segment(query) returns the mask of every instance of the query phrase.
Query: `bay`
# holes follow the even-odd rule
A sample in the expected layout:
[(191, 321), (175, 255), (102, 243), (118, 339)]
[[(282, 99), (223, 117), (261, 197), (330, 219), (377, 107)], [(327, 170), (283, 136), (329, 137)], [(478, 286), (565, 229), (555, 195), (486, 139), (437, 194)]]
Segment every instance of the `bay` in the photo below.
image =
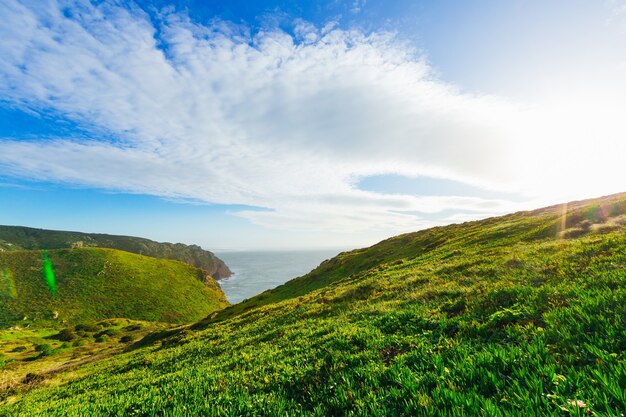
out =
[(274, 288), (292, 279), (303, 275), (309, 272), (325, 260), (336, 256), (341, 250), (309, 250), (287, 251), (232, 251), (216, 252), (217, 256), (227, 264), (233, 273), (231, 277), (218, 281), (221, 287), (230, 303), (234, 304), (256, 295), (268, 289)]

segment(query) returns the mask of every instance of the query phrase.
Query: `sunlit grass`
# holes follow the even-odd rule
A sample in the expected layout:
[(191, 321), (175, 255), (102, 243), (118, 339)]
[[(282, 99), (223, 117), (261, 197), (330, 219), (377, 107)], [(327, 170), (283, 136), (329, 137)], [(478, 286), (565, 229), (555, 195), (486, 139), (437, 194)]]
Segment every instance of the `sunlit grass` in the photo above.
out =
[[(370, 248), (342, 254), (310, 274), (240, 304), (222, 310), (191, 327), (151, 334), (133, 350), (92, 362), (74, 370), (77, 374), (54, 374), (4, 394), (6, 415), (105, 415), (230, 416), (234, 415), (391, 416), (485, 416), (574, 415), (621, 416), (626, 408), (626, 237), (622, 228), (599, 234), (591, 227), (575, 238), (565, 238), (561, 233), (592, 217), (591, 224), (603, 224), (624, 213), (625, 196), (570, 206), (563, 221), (561, 208), (523, 213), (400, 236)], [(597, 205), (613, 209), (605, 219), (598, 216)]]
[(0, 252), (0, 271), (3, 271), (5, 291), (0, 292), (0, 327), (17, 326), (21, 328), (32, 326), (49, 327), (115, 317), (178, 323), (188, 322), (199, 319), (211, 312), (228, 304), (218, 284), (213, 281), (206, 281), (203, 271), (178, 261), (151, 258), (117, 250), (90, 248), (86, 249), (61, 249), (42, 252), (34, 250)]

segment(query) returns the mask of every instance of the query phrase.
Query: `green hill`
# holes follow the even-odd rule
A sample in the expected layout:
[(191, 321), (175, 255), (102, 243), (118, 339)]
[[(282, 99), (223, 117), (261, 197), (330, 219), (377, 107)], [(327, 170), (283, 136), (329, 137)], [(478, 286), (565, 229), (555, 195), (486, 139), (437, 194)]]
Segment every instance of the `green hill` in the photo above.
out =
[(211, 252), (207, 251), (196, 245), (186, 245), (179, 243), (162, 243), (142, 238), (125, 236), (39, 229), (17, 226), (0, 226), (0, 251), (23, 249), (34, 250), (91, 247), (98, 247), (116, 249), (152, 257), (158, 258), (179, 260), (204, 270), (215, 279), (222, 279), (230, 276), (231, 272), (226, 264)]
[[(534, 245), (547, 241), (566, 243), (577, 237), (600, 237), (613, 232), (622, 232), (626, 227), (626, 193), (600, 198), (574, 202), (477, 221), (432, 228), (427, 230), (397, 236), (383, 241), (371, 247), (343, 253), (324, 263), (308, 274), (262, 294), (232, 309), (245, 308), (250, 305), (265, 304), (299, 296), (349, 277), (353, 279), (370, 275), (375, 271), (394, 270), (404, 263), (413, 263), (424, 257), (430, 261), (429, 254), (447, 254), (442, 261), (448, 264), (456, 260), (467, 263), (477, 248), (483, 251), (490, 247), (506, 252), (497, 254), (503, 256), (521, 244)], [(490, 263), (487, 258), (483, 263)]]
[(107, 249), (86, 248), (43, 251), (20, 251), (0, 252), (0, 327), (16, 326), (54, 326), (115, 317), (178, 323), (194, 321), (227, 304), (223, 293), (215, 281), (205, 277), (204, 271), (178, 261), (151, 258), (117, 250)]
[(246, 301), (217, 312), (191, 327), (153, 334), (124, 353), (57, 372), (45, 372), (4, 387), (2, 415), (105, 415), (228, 416), (232, 415), (391, 416), (622, 416), (626, 409), (626, 220), (626, 194), (615, 196), (402, 235), (366, 249), (343, 253), (305, 276)]

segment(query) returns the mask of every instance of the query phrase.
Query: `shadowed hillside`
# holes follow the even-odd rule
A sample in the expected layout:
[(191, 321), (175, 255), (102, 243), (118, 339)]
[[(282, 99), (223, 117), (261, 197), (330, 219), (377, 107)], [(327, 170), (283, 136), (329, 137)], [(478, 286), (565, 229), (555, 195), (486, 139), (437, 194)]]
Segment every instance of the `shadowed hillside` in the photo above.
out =
[(377, 416), (621, 416), (626, 408), (626, 242), (625, 224), (626, 194), (417, 232), (392, 238), (369, 248), (340, 254), (307, 275), (237, 305), (216, 312), (192, 326), (148, 335), (132, 350), (62, 372), (40, 375), (36, 382), (21, 381), (4, 391), (1, 412), (7, 415), (114, 415), (219, 416), (242, 415)]
[(179, 243), (162, 243), (138, 237), (123, 236), (39, 229), (17, 226), (0, 226), (0, 250), (30, 249), (28, 250), (92, 247), (98, 247), (116, 249), (152, 257), (158, 258), (179, 260), (204, 270), (215, 279), (222, 279), (230, 276), (231, 272), (224, 262), (211, 252), (207, 251), (196, 245), (186, 245)]

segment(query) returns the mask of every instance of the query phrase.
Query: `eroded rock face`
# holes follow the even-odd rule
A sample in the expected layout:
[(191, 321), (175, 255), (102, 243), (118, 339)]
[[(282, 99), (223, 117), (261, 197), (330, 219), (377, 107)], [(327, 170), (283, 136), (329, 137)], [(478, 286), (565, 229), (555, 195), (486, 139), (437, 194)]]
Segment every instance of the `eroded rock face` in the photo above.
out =
[(226, 264), (220, 259), (216, 257), (217, 262), (216, 263), (213, 271), (208, 271), (211, 276), (216, 280), (220, 280), (221, 279), (231, 277), (232, 273)]
[[(184, 259), (180, 259), (180, 260), (204, 270), (216, 280), (227, 278), (232, 275), (232, 273), (226, 264), (212, 252), (204, 250), (199, 245), (186, 245), (178, 243), (173, 245), (172, 254), (177, 253), (184, 254)], [(172, 245), (170, 244), (161, 244), (164, 245)]]

